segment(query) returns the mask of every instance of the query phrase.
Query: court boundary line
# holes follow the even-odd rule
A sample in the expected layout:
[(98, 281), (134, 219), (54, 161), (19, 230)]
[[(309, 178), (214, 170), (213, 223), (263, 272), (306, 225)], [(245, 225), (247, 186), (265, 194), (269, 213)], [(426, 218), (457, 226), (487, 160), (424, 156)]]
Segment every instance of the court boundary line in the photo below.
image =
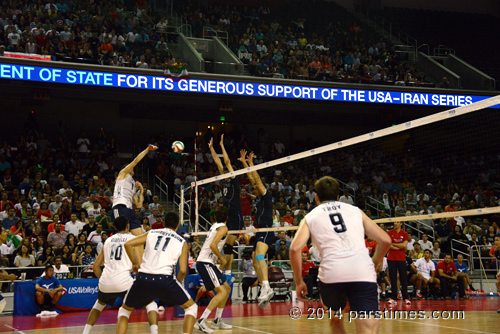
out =
[[(450, 329), (459, 330), (469, 332), (484, 334), (496, 334), (492, 332), (487, 332), (474, 330), (462, 328), (452, 327), (434, 324), (430, 324), (425, 322), (419, 322), (423, 325), (436, 327), (440, 327)], [(409, 320), (397, 319), (393, 319), (397, 321), (413, 323), (413, 322)]]

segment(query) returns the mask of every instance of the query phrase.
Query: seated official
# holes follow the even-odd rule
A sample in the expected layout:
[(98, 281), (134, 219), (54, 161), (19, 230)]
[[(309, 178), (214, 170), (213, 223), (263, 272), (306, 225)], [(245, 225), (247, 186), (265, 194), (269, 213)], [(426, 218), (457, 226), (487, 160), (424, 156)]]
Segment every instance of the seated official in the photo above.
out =
[(37, 280), (36, 285), (36, 301), (37, 305), (41, 308), (41, 311), (46, 310), (53, 311), (54, 307), (60, 299), (62, 295), (63, 288), (58, 279), (54, 275), (54, 267), (51, 265), (47, 265), (45, 268), (45, 275)]
[(452, 261), (451, 255), (447, 254), (442, 261), (439, 262), (436, 267), (436, 271), (438, 275), (438, 279), (442, 282), (440, 283), (441, 288), (442, 296), (447, 299), (451, 299), (451, 293), (450, 288), (453, 283), (458, 283), (458, 289), (459, 297), (465, 299), (469, 298), (465, 293), (464, 282), (463, 277), (457, 275), (457, 270), (455, 265)]
[(242, 287), (243, 293), (243, 303), (248, 302), (248, 292), (250, 287), (258, 280), (256, 272), (253, 266), (253, 262), (251, 258), (251, 254), (249, 252), (245, 252), (242, 256), (243, 257), (242, 261), (240, 265), (240, 270), (243, 271)]
[(309, 275), (309, 270), (312, 268), (316, 268), (316, 265), (311, 261), (309, 261), (309, 253), (307, 252), (302, 252), (302, 273), (303, 279), (306, 284), (307, 288), (307, 296), (305, 296), (311, 300), (312, 300), (313, 292), (313, 288), (317, 281), (317, 276), (318, 275), (314, 276)]

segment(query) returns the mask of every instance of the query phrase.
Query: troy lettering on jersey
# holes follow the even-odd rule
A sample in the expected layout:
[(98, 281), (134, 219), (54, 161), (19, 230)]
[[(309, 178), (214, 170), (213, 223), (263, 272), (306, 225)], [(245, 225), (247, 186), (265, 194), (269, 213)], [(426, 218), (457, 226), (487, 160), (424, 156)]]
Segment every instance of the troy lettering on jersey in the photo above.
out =
[(340, 206), (333, 203), (330, 203), (322, 207), (323, 211), (330, 212), (336, 211), (340, 210)]

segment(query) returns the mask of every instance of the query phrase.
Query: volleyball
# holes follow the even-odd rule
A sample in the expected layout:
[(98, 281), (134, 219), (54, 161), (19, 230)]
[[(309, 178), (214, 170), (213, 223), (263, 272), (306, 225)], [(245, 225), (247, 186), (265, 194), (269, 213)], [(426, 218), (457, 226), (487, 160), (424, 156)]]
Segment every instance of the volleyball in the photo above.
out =
[(184, 144), (180, 141), (175, 141), (172, 145), (172, 150), (177, 153), (179, 153), (183, 151), (184, 149)]

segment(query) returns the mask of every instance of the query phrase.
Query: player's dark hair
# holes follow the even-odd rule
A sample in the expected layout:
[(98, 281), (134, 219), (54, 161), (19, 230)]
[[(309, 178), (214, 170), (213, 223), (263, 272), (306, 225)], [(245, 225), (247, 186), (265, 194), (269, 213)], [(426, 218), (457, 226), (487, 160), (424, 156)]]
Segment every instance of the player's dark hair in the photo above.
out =
[(325, 176), (315, 182), (315, 187), (316, 193), (320, 202), (327, 201), (337, 200), (339, 191), (339, 184), (337, 180), (329, 176)]
[(227, 208), (223, 206), (220, 206), (216, 208), (214, 213), (216, 222), (223, 223), (221, 222), (226, 222), (228, 217), (228, 212)]
[(179, 216), (176, 212), (170, 211), (171, 212), (167, 212), (165, 216), (165, 227), (172, 229), (176, 229), (178, 225), (179, 221)]
[(120, 231), (125, 231), (128, 224), (129, 224), (129, 220), (125, 217), (124, 216), (120, 216), (116, 218), (114, 222), (114, 225), (117, 230), (117, 231), (122, 232)]

